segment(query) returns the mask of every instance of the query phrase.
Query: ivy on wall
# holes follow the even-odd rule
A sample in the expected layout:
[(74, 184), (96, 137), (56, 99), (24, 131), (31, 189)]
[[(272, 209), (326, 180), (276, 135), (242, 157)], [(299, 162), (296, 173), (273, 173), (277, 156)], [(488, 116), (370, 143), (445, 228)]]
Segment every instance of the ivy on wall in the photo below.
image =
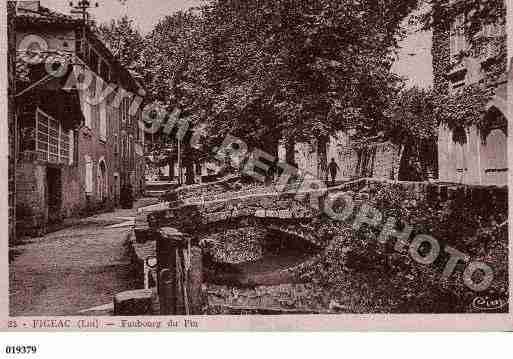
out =
[(464, 28), (467, 39), (471, 41), (482, 29), (483, 25), (494, 24), (505, 24), (506, 12), (505, 0), (461, 0), (457, 1), (439, 0), (428, 0), (429, 10), (420, 16), (420, 20), (425, 30), (430, 30), (439, 27), (451, 28), (450, 27), (457, 15), (463, 14), (465, 18)]
[[(504, 26), (506, 9), (504, 0), (468, 0), (452, 2), (445, 0), (430, 0), (430, 9), (421, 18), (424, 29), (433, 31), (432, 56), (433, 60), (435, 117), (438, 123), (444, 123), (453, 133), (453, 140), (458, 143), (466, 143), (465, 128), (475, 125), (479, 130), (483, 138), (490, 132), (490, 127), (495, 119), (491, 116), (485, 116), (487, 105), (494, 95), (495, 87), (501, 82), (507, 67), (507, 57), (506, 36), (500, 34), (495, 36), (479, 35), (484, 26), (491, 24)], [(467, 57), (479, 58), (490, 46), (493, 50), (493, 55), (480, 64), (485, 77), (478, 83), (468, 85), (452, 94), (449, 92), (450, 81), (447, 77), (448, 72), (463, 61)], [(469, 49), (460, 53), (455, 59), (451, 59), (450, 48), (450, 39), (451, 27), (458, 14), (465, 14), (464, 31), (469, 44)]]
[(490, 123), (489, 117), (485, 116), (487, 103), (492, 99), (494, 93), (493, 88), (486, 88), (478, 83), (461, 88), (463, 89), (451, 95), (443, 95), (437, 94), (435, 97), (434, 115), (438, 122), (446, 125), (453, 133), (453, 140), (458, 143), (462, 144), (466, 143), (466, 137), (464, 129), (475, 125), (482, 134), (487, 133)]

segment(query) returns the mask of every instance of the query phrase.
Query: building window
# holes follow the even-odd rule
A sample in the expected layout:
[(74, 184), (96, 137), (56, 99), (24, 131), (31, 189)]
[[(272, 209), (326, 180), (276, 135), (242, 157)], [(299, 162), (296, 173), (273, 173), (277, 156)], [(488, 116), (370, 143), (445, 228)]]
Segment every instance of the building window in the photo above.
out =
[(72, 165), (74, 162), (75, 155), (74, 146), (74, 132), (73, 130), (69, 130), (69, 135), (68, 135), (70, 140), (69, 145), (69, 165)]
[(130, 161), (132, 161), (133, 153), (133, 141), (134, 143), (133, 135), (130, 135), (129, 138), (128, 153), (128, 157)]
[(89, 128), (92, 128), (93, 107), (91, 104), (86, 101), (84, 101), (84, 110), (85, 126)]
[(43, 161), (58, 164), (65, 164), (69, 165), (73, 158), (70, 156), (71, 140), (69, 133), (62, 129), (62, 124), (40, 110), (38, 109), (36, 113), (36, 129), (37, 133), (36, 150), (38, 153), (38, 158)]
[(108, 196), (108, 190), (107, 171), (107, 167), (105, 162), (102, 158), (98, 164), (97, 171), (97, 190), (98, 198), (101, 202), (102, 201), (106, 200)]
[(129, 117), (130, 117), (129, 113), (130, 103), (130, 99), (125, 97), (122, 100), (120, 108), (121, 108), (121, 116), (122, 122), (125, 122), (130, 121)]
[(492, 23), (488, 24), (484, 24), (483, 23), (481, 33), (477, 35), (482, 37), (489, 38), (495, 38), (506, 35), (505, 34), (505, 26), (499, 23)]
[(82, 38), (78, 37), (77, 37), (75, 41), (75, 50), (77, 54), (77, 56), (81, 58), (82, 59), (87, 59), (87, 55), (85, 54), (87, 51), (84, 47), (85, 41), (82, 41)]
[(462, 52), (467, 50), (468, 46), (466, 37), (465, 32), (465, 15), (460, 13), (455, 19), (450, 35), (450, 39), (451, 59), (455, 59)]
[(101, 62), (100, 69), (100, 76), (107, 82), (111, 81), (110, 80), (110, 70), (108, 65), (107, 62), (102, 60)]
[(114, 154), (117, 155), (119, 150), (118, 137), (118, 135), (116, 134), (114, 134)]
[(85, 126), (88, 128), (92, 128), (93, 107), (90, 103), (90, 99), (94, 99), (95, 97), (95, 85), (91, 86), (89, 86), (88, 91), (81, 91), (80, 94), (81, 102), (82, 106), (82, 110), (85, 122)]
[(99, 65), (99, 57), (93, 49), (91, 47), (89, 57), (89, 65), (91, 69), (92, 70), (97, 73), (99, 73), (98, 69)]
[(140, 143), (144, 143), (144, 126), (142, 120), (142, 112), (139, 110), (137, 113), (137, 118), (136, 116), (137, 121), (136, 126), (136, 141)]
[(127, 148), (127, 137), (125, 134), (122, 139), (122, 149), (121, 147), (122, 154), (122, 158), (124, 159), (126, 158)]
[(86, 194), (91, 195), (93, 191), (93, 164), (92, 160), (90, 156), (86, 155), (85, 158), (85, 171), (86, 169), (85, 178), (85, 190)]
[(100, 139), (101, 141), (106, 142), (107, 138), (107, 110), (106, 101), (102, 101), (100, 105)]

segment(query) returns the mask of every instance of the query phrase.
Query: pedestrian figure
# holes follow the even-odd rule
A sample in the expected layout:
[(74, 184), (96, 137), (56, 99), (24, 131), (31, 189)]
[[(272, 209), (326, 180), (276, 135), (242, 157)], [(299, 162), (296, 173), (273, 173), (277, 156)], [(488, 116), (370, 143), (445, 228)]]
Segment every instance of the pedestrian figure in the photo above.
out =
[(332, 185), (335, 185), (335, 181), (339, 167), (335, 161), (335, 160), (336, 159), (332, 158), (330, 163), (329, 163), (328, 167), (331, 177), (331, 181)]
[(267, 176), (266, 179), (267, 181), (266, 185), (271, 185), (274, 181), (275, 183), (275, 177), (277, 173), (278, 168), (277, 161), (273, 161), (269, 167), (267, 172)]

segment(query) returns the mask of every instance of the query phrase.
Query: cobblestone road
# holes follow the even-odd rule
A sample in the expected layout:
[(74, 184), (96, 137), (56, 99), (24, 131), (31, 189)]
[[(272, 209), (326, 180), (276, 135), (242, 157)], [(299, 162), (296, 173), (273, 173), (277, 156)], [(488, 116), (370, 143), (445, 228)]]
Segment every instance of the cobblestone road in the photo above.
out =
[(72, 227), (38, 238), (27, 239), (21, 244), (10, 249), (10, 313), (14, 316), (63, 315), (76, 315), (82, 310), (110, 303), (115, 293), (134, 288), (133, 278), (125, 245), (129, 227), (121, 228), (106, 228), (110, 225), (125, 222), (127, 218), (135, 215), (135, 210), (122, 210), (83, 219)]

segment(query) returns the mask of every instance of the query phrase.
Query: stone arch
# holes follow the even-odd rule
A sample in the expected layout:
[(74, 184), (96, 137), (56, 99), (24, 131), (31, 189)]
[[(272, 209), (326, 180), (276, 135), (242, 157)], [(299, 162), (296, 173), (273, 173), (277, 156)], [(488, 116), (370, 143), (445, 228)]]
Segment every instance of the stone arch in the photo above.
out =
[(507, 149), (507, 118), (498, 106), (490, 105), (484, 119), (485, 127), (481, 129), (481, 137), (482, 141), (481, 154), (481, 162), (483, 174), (483, 183), (489, 185), (507, 185), (508, 170)]
[(481, 129), (481, 135), (484, 142), (486, 142), (486, 139), (492, 130), (498, 129), (502, 131), (506, 137), (507, 133), (508, 122), (504, 112), (498, 107), (494, 105), (490, 105), (487, 109), (487, 111), (484, 116), (484, 122), (487, 126)]

